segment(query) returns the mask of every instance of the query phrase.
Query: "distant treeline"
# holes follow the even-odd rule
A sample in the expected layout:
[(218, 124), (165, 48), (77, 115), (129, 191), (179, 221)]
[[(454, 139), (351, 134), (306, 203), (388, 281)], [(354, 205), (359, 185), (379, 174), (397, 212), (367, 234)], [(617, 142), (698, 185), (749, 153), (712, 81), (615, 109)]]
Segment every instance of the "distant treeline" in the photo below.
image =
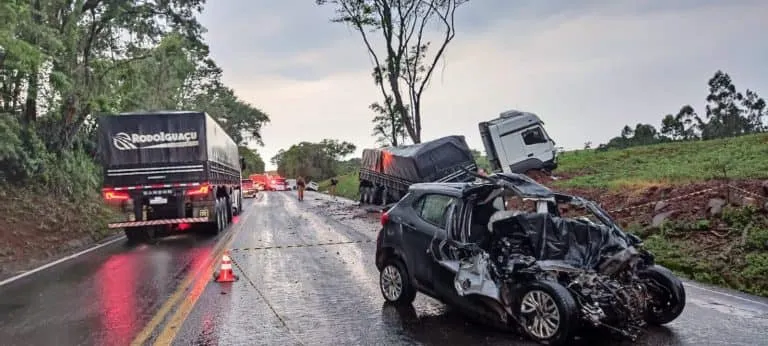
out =
[(667, 142), (695, 140), (707, 140), (768, 131), (768, 112), (765, 101), (754, 91), (747, 89), (744, 93), (738, 92), (729, 75), (718, 70), (708, 82), (709, 94), (706, 98), (707, 103), (703, 114), (698, 114), (691, 105), (685, 105), (675, 114), (666, 114), (661, 121), (661, 125), (658, 129), (652, 125), (639, 123), (633, 127), (626, 125), (622, 130), (620, 135), (599, 146), (597, 150), (604, 149), (623, 148)]

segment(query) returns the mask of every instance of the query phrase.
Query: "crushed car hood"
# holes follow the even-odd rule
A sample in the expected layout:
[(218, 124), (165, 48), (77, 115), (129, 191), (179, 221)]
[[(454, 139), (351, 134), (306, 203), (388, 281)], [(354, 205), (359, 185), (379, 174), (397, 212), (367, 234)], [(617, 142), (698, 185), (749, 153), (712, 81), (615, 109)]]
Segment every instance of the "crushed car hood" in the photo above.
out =
[(623, 251), (631, 246), (631, 242), (625, 234), (613, 228), (581, 220), (558, 217), (543, 213), (515, 213), (499, 219), (495, 218), (491, 221), (493, 237), (507, 237), (518, 241), (532, 253), (528, 254), (539, 260), (560, 260), (572, 266), (583, 269), (595, 269), (603, 255), (608, 255)]

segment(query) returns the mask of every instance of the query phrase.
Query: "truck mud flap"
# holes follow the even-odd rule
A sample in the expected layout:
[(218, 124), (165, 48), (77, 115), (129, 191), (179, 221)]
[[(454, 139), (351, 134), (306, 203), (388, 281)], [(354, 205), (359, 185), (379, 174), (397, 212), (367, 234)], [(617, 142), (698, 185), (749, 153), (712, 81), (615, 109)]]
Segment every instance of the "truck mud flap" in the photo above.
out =
[(192, 223), (198, 223), (209, 222), (209, 218), (206, 217), (202, 218), (186, 218), (172, 219), (156, 220), (138, 221), (130, 222), (112, 223), (108, 224), (108, 228), (119, 228), (138, 227), (145, 226), (164, 225), (169, 224)]

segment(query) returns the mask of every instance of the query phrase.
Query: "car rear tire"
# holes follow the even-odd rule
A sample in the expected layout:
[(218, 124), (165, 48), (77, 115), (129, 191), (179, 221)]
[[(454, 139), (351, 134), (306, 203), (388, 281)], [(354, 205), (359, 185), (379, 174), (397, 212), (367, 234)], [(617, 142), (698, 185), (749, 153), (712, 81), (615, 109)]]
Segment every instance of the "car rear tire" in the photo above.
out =
[(386, 301), (398, 305), (409, 305), (414, 301), (416, 294), (416, 290), (412, 283), (405, 266), (402, 261), (395, 259), (389, 259), (384, 264), (380, 272), (380, 280), (379, 280), (381, 292)]
[(651, 293), (656, 297), (655, 301), (661, 305), (651, 306), (646, 317), (646, 322), (652, 325), (662, 325), (671, 322), (681, 315), (684, 309), (686, 296), (682, 281), (678, 278), (669, 270), (663, 266), (655, 265), (638, 273), (639, 277), (654, 281), (662, 289), (651, 289)]
[(550, 345), (564, 345), (570, 342), (577, 327), (577, 318), (578, 308), (574, 299), (565, 287), (555, 282), (549, 281), (534, 281), (521, 290), (516, 310), (522, 329), (530, 338), (539, 343)]

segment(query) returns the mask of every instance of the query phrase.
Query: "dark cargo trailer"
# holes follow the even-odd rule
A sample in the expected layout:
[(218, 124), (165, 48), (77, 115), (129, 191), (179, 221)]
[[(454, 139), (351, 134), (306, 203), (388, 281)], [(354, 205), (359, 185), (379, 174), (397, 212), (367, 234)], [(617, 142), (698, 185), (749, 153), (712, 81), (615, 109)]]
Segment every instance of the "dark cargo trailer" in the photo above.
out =
[(359, 175), (360, 185), (360, 203), (385, 205), (391, 202), (396, 202), (404, 196), (411, 184), (426, 182), (464, 182), (474, 180), (474, 177), (466, 173), (462, 168), (472, 171), (477, 171), (477, 166), (471, 151), (463, 136), (454, 135), (440, 138), (430, 141), (412, 145), (363, 150)]
[(160, 111), (162, 112), (128, 113), (101, 116), (98, 121), (99, 129), (99, 147), (104, 173), (103, 193), (106, 202), (120, 213), (121, 219), (109, 224), (109, 228), (123, 228), (129, 240), (149, 239), (161, 228), (184, 230), (195, 224), (202, 224), (214, 233), (221, 232), (242, 209), (241, 176), (244, 161), (239, 156), (237, 144), (210, 115), (202, 112), (186, 111)]

